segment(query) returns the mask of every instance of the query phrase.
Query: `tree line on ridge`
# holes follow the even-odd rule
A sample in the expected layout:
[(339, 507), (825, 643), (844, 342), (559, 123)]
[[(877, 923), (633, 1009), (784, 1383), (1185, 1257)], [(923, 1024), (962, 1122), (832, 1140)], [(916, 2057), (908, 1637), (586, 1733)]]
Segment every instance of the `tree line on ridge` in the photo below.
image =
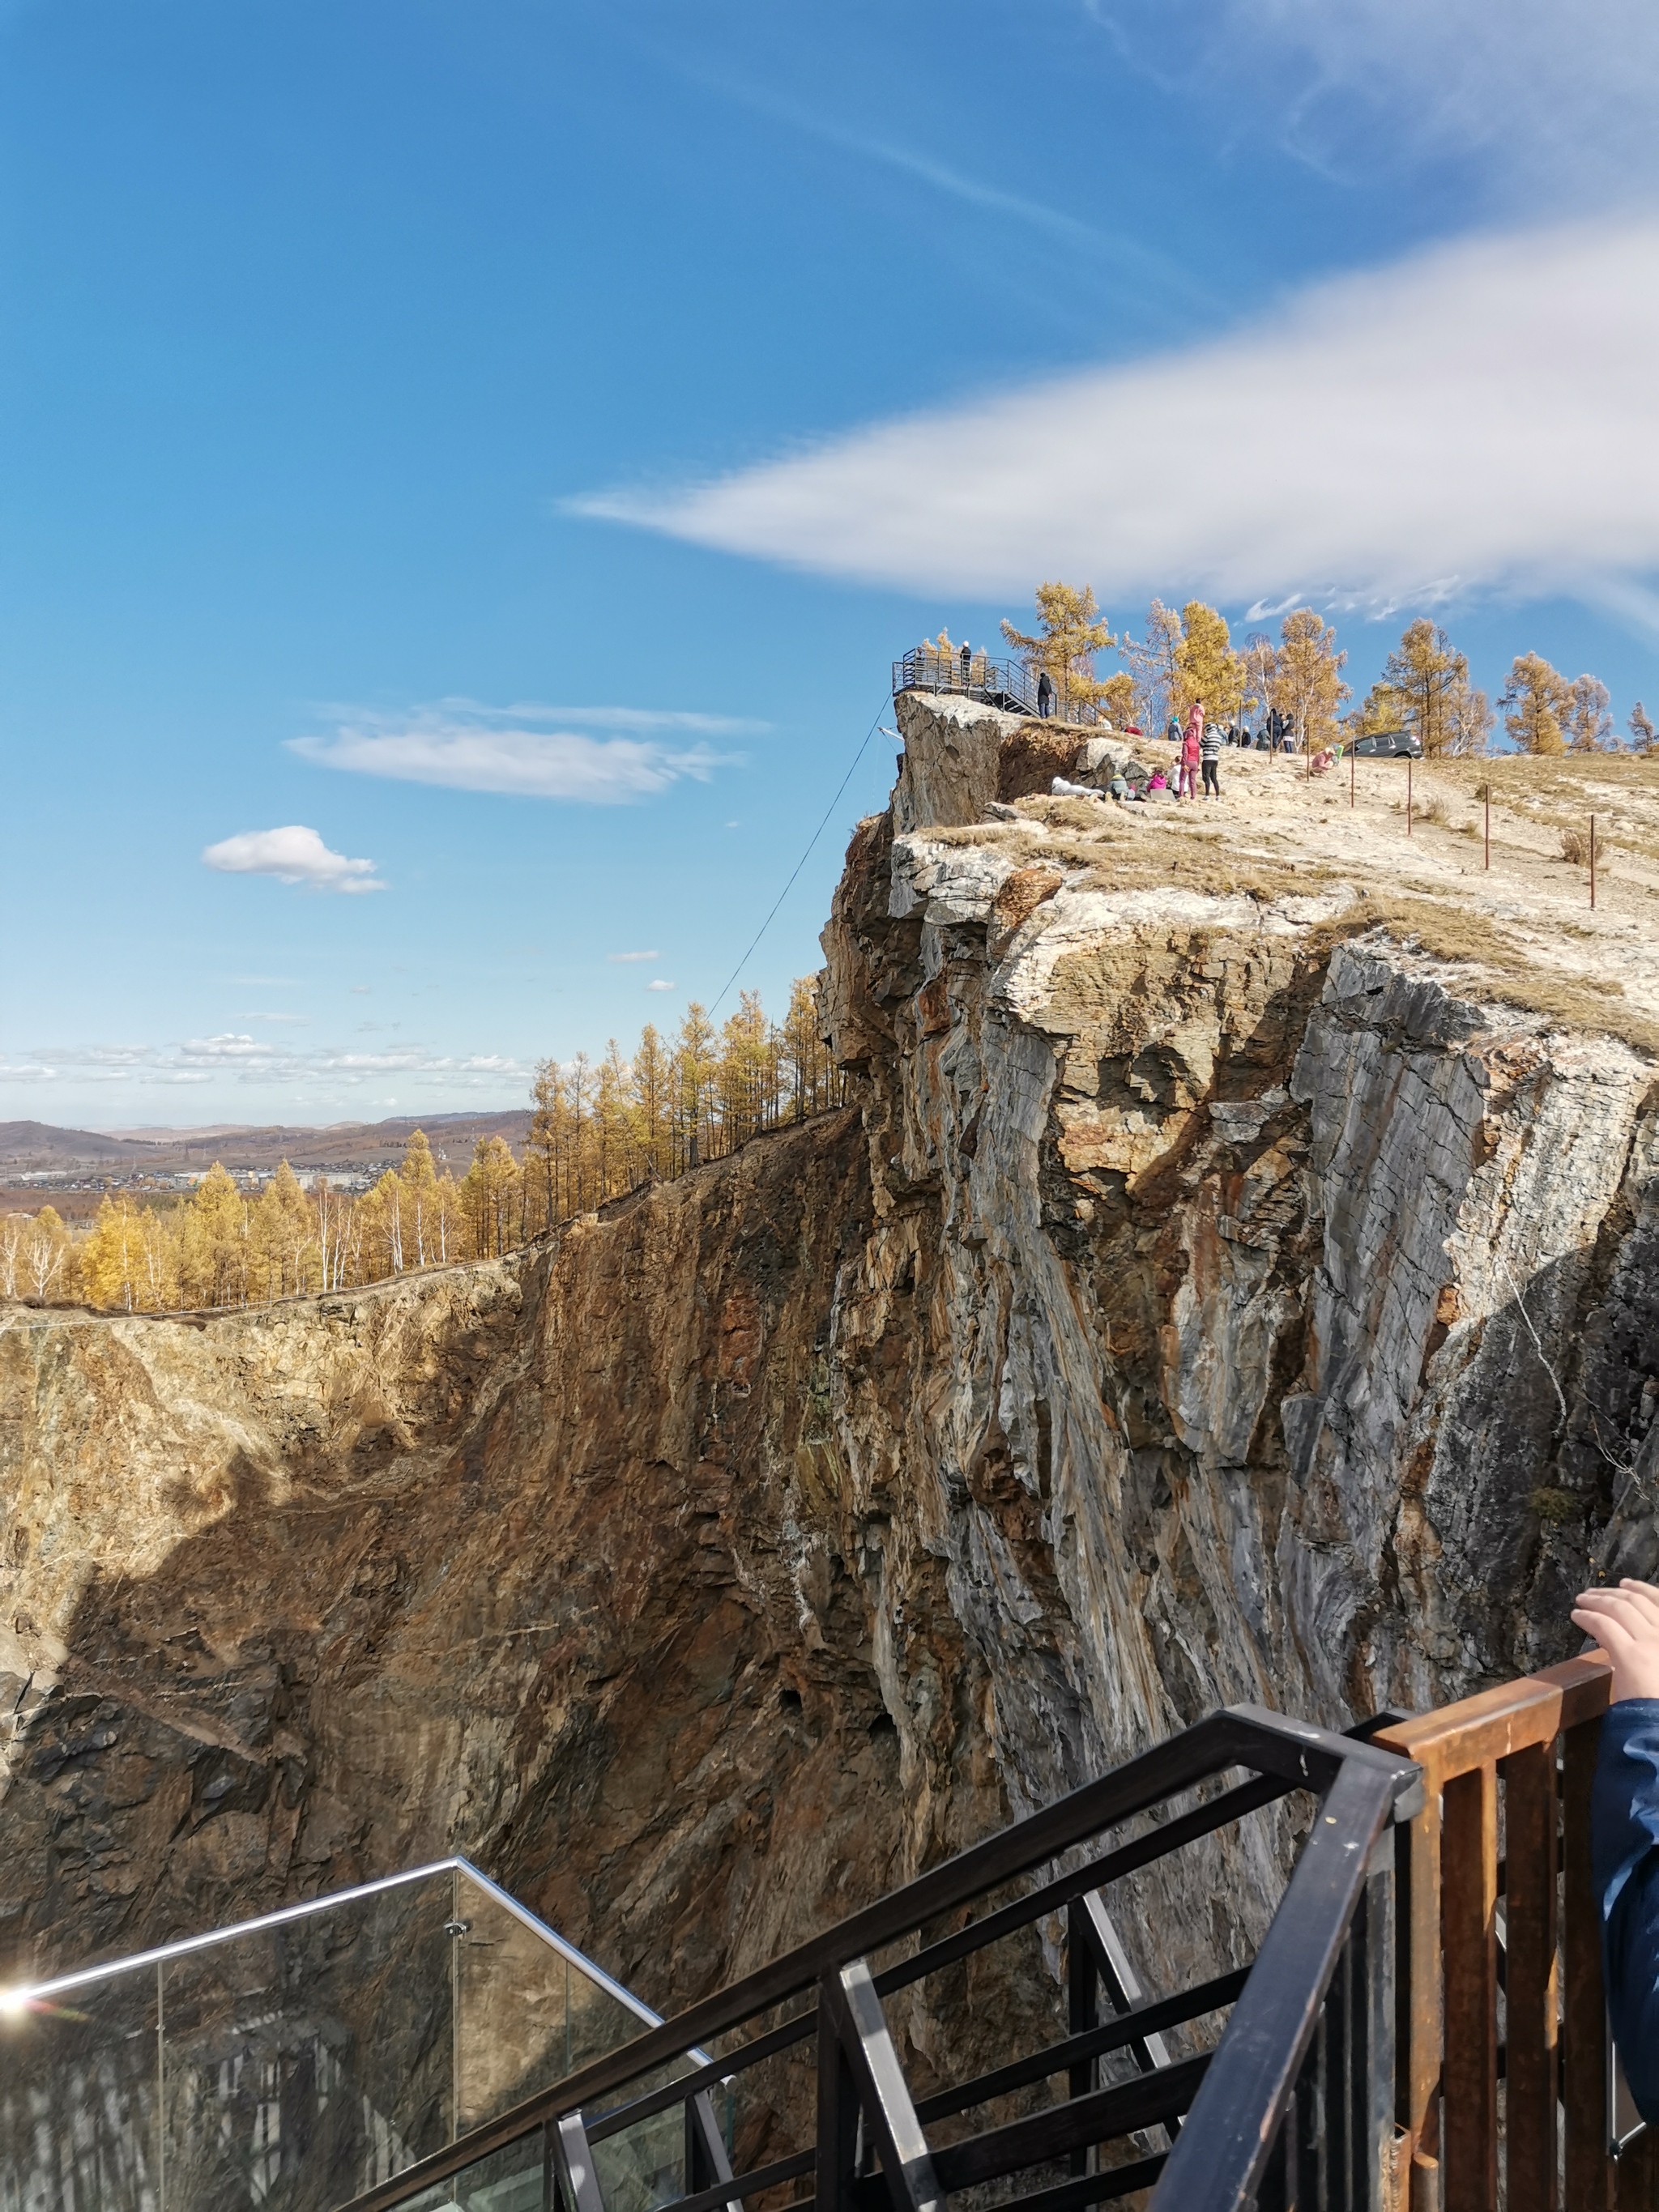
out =
[[(1285, 614), (1277, 638), (1258, 630), (1235, 648), (1228, 623), (1217, 610), (1194, 599), (1178, 610), (1153, 599), (1140, 637), (1113, 634), (1090, 587), (1046, 581), (1036, 589), (1037, 626), (1026, 633), (1005, 618), (1001, 632), (1034, 678), (1047, 673), (1061, 703), (1091, 705), (1115, 727), (1158, 735), (1201, 701), (1208, 720), (1226, 724), (1276, 710), (1303, 748), (1401, 729), (1414, 734), (1426, 757), (1486, 752), (1500, 714), (1505, 738), (1516, 750), (1537, 755), (1626, 749), (1615, 732), (1608, 688), (1593, 674), (1568, 678), (1535, 652), (1516, 655), (1496, 706), (1470, 679), (1468, 663), (1441, 625), (1423, 616), (1409, 623), (1362, 702), (1354, 708), (1334, 626), (1306, 605)], [(1627, 720), (1629, 750), (1646, 753), (1656, 748), (1655, 726), (1638, 700)], [(921, 650), (956, 659), (961, 651), (943, 630)], [(1103, 678), (1096, 673), (1096, 655), (1114, 651), (1124, 665)], [(969, 650), (969, 671), (988, 669), (987, 656)]]
[(185, 1200), (167, 1204), (111, 1192), (88, 1230), (77, 1234), (49, 1204), (34, 1215), (0, 1214), (0, 1297), (82, 1302), (107, 1310), (149, 1312), (261, 1305), (283, 1297), (343, 1290), (430, 1266), (496, 1256), (638, 1186), (728, 1154), (756, 1134), (844, 1103), (847, 1087), (823, 1040), (822, 977), (796, 981), (783, 1022), (771, 1024), (757, 993), (742, 993), (738, 1010), (718, 1029), (696, 1001), (671, 1039), (647, 1024), (630, 1056), (612, 1038), (602, 1060), (543, 1060), (535, 1070), (531, 1128), (520, 1158), (501, 1135), (481, 1139), (459, 1181), (435, 1158), (424, 1131), (410, 1136), (403, 1162), (361, 1195), (338, 1191), (319, 1175), (307, 1190), (286, 1160), (255, 1195), (217, 1163)]

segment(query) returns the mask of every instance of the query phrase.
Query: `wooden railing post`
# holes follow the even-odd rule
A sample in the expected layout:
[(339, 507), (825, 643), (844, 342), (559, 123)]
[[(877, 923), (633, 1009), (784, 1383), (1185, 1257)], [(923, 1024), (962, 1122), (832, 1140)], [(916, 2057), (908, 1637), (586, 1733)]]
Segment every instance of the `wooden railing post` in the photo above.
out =
[(1444, 1782), (1442, 1851), (1442, 1932), (1444, 2010), (1443, 2158), (1448, 2212), (1498, 2212), (1497, 2002), (1498, 1983), (1497, 1872), (1498, 1785), (1495, 1764), (1484, 1762)]
[[(1381, 1730), (1372, 1741), (1414, 1759), (1425, 1771), (1425, 1804), (1407, 1843), (1398, 2118), (1410, 2148), (1410, 2212), (1494, 2212), (1500, 2197), (1510, 2212), (1659, 2212), (1638, 2175), (1659, 2166), (1659, 2145), (1615, 2167), (1607, 2148), (1606, 2025), (1599, 1952), (1599, 1919), (1589, 1869), (1589, 1809), (1600, 1716), (1607, 1705), (1608, 1667), (1593, 1654)], [(1498, 2095), (1500, 1909), (1504, 1958), (1504, 2099)], [(1501, 1908), (1498, 1848), (1500, 1792), (1505, 1850)], [(1558, 2142), (1558, 2088), (1565, 2122)]]
[(1564, 2091), (1565, 2192), (1570, 2212), (1607, 2212), (1615, 2203), (1613, 2165), (1607, 2156), (1606, 2008), (1601, 1966), (1599, 1917), (1590, 1875), (1589, 1808), (1600, 1729), (1600, 1717), (1565, 1730), (1563, 1749), (1563, 1828), (1565, 1993), (1566, 2025)]
[(1439, 2095), (1443, 2033), (1440, 1919), (1440, 1814), (1438, 1776), (1431, 1769), (1425, 1771), (1424, 1808), (1407, 1826), (1404, 1845), (1404, 1893), (1398, 1906), (1404, 1954), (1400, 1972), (1399, 2094), (1395, 2117), (1403, 2133), (1408, 2182), (1407, 2212), (1439, 2212)]
[(1557, 2063), (1559, 2045), (1557, 1778), (1553, 1742), (1517, 1750), (1504, 1763), (1506, 1856), (1506, 2123), (1509, 2212), (1554, 2212), (1557, 2187)]

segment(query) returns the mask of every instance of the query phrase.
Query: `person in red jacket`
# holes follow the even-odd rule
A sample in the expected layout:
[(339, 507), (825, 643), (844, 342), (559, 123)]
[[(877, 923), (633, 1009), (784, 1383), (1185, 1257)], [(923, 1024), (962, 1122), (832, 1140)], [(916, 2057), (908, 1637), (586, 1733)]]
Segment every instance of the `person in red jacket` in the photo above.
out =
[(1182, 798), (1196, 798), (1198, 794), (1198, 776), (1205, 714), (1201, 701), (1194, 701), (1190, 707), (1180, 750), (1180, 774), (1176, 796)]

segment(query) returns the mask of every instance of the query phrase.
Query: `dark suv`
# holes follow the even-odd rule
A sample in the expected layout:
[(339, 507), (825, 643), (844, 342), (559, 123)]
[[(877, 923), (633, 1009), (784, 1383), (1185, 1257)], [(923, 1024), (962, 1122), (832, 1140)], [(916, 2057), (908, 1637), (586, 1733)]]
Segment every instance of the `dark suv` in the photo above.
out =
[(1352, 750), (1356, 757), (1387, 757), (1421, 759), (1423, 748), (1415, 735), (1407, 731), (1396, 730), (1361, 737), (1353, 743)]

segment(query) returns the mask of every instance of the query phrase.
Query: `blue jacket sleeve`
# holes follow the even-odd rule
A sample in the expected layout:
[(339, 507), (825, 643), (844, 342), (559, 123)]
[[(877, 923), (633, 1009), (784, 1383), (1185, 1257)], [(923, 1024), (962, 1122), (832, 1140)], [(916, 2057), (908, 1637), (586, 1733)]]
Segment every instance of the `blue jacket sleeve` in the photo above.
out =
[(1592, 1875), (1601, 1915), (1604, 1979), (1617, 2046), (1634, 2102), (1649, 2124), (1659, 2123), (1659, 1699), (1631, 1699), (1613, 1704), (1602, 1721), (1591, 1812)]

